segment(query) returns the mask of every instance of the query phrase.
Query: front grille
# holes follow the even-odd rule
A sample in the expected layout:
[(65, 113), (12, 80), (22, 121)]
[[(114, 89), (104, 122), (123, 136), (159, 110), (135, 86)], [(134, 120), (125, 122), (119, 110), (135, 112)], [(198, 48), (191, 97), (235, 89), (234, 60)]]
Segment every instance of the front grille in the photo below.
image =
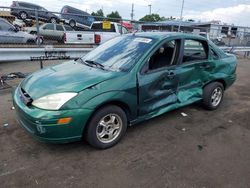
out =
[(22, 101), (26, 106), (30, 106), (32, 104), (33, 100), (23, 88), (22, 88), (18, 91), (20, 91), (20, 98)]

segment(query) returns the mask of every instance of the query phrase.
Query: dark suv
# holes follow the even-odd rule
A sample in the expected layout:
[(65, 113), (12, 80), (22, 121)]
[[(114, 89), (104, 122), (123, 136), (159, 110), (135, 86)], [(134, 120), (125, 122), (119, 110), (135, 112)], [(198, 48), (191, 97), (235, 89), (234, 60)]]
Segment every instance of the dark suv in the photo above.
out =
[(38, 5), (33, 4), (25, 2), (17, 1), (13, 1), (12, 5), (11, 6), (11, 14), (17, 17), (23, 19), (21, 20), (25, 20), (29, 18), (34, 19), (35, 17), (35, 9), (39, 10), (38, 11), (38, 16), (40, 20), (43, 20), (48, 22), (55, 23), (59, 22), (59, 17), (54, 14), (50, 13), (49, 11), (42, 7)]
[(94, 17), (89, 14), (88, 13), (70, 6), (66, 5), (61, 9), (61, 19), (63, 20), (72, 27), (74, 28), (75, 27), (88, 28), (86, 29), (90, 28), (91, 24), (95, 21)]

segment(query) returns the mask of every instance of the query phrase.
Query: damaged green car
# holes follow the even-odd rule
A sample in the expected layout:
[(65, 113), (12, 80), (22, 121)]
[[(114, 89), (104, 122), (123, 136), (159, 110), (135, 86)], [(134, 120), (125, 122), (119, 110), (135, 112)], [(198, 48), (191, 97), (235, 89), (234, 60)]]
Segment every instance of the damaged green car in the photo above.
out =
[(20, 124), (35, 137), (42, 141), (58, 143), (72, 142), (85, 138), (89, 144), (97, 148), (108, 148), (118, 143), (125, 133), (128, 125), (132, 125), (141, 122), (177, 108), (199, 101), (203, 103), (204, 107), (210, 110), (216, 110), (222, 102), (224, 91), (233, 84), (236, 79), (236, 70), (237, 62), (236, 57), (225, 53), (211, 42), (200, 36), (178, 33), (165, 33), (147, 32), (120, 36), (105, 43), (95, 49), (82, 58), (44, 69), (28, 76), (16, 89), (13, 94), (14, 104)]

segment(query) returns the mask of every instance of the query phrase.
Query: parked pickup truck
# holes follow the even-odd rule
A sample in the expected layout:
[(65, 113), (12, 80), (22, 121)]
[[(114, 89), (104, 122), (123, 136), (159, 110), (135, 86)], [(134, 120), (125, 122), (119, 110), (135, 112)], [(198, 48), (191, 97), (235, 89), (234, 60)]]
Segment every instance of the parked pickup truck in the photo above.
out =
[(105, 42), (113, 38), (122, 35), (120, 34), (124, 34), (128, 33), (128, 30), (119, 23), (114, 22), (110, 22), (110, 29), (103, 29), (103, 22), (99, 21), (95, 22), (93, 22), (90, 28), (90, 30), (82, 31), (66, 31), (64, 35), (64, 43), (71, 44), (77, 43), (78, 44), (100, 44)]

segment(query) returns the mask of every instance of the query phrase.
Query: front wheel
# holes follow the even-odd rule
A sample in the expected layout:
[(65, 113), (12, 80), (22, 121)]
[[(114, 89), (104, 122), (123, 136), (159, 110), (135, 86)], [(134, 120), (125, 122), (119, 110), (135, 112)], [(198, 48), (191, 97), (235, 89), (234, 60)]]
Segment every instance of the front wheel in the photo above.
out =
[(122, 109), (117, 106), (111, 105), (99, 109), (95, 114), (94, 114), (89, 123), (85, 132), (85, 137), (88, 143), (92, 146), (99, 149), (106, 149), (113, 146), (118, 143), (125, 133), (127, 128), (127, 118), (125, 113)]
[(203, 105), (206, 109), (210, 110), (214, 110), (218, 108), (221, 103), (223, 99), (224, 93), (224, 88), (222, 84), (218, 82), (213, 82), (209, 84), (203, 89)]
[(19, 15), (19, 16), (22, 20), (26, 20), (28, 18), (28, 14), (27, 13), (23, 11), (24, 12), (20, 12)]

